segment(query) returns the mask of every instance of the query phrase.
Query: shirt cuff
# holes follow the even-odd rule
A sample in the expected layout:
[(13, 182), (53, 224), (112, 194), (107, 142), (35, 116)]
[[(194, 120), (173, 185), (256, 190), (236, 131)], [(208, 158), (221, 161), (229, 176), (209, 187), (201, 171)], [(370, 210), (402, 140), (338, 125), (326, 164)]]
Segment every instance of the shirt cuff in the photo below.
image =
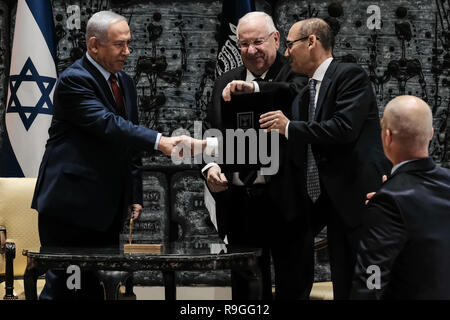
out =
[(257, 81), (252, 81), (254, 85), (254, 90), (255, 94), (256, 92), (260, 92), (260, 89), (258, 84)]
[(209, 163), (202, 168), (201, 172), (202, 174), (205, 178), (206, 180), (207, 176), (207, 173), (208, 169), (214, 166), (220, 167), (219, 166), (217, 163), (213, 162), (212, 162), (210, 163)]
[(162, 135), (161, 133), (158, 133), (157, 136), (155, 143), (154, 150), (158, 150), (158, 147), (160, 139)]
[(206, 147), (204, 153), (209, 156), (213, 157), (217, 155), (218, 153), (218, 149), (219, 143), (218, 138), (214, 137), (207, 137), (206, 140)]
[(287, 125), (286, 123), (285, 132), (285, 138), (288, 139), (288, 130), (290, 121), (288, 121)]

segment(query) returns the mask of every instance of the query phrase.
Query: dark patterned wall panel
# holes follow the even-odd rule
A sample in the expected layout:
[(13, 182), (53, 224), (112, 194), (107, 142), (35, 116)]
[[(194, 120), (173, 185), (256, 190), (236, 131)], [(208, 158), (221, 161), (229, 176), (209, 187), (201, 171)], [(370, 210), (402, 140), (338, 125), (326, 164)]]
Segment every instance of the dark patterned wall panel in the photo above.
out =
[[(157, 172), (147, 172), (143, 174), (143, 211), (140, 216), (140, 218), (133, 223), (133, 243), (160, 243), (168, 240), (168, 236), (169, 210), (170, 205), (168, 201), (168, 185), (166, 177), (163, 173)], [(129, 225), (127, 220), (124, 227), (124, 232), (120, 238), (124, 241), (128, 241), (129, 229)]]
[(214, 228), (209, 219), (209, 215), (204, 205), (203, 188), (203, 181), (199, 179), (199, 172), (187, 171), (174, 175), (171, 186), (171, 194), (173, 195), (171, 203), (172, 207), (172, 221), (177, 223), (180, 227), (178, 233), (179, 239), (190, 241), (202, 239), (211, 242), (216, 242), (219, 240)]

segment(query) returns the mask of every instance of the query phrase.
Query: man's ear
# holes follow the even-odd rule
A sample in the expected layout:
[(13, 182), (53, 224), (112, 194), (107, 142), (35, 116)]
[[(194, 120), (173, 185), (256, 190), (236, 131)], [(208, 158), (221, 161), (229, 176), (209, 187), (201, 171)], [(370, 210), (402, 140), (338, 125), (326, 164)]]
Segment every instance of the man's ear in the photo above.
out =
[(94, 53), (97, 53), (98, 51), (98, 39), (95, 37), (90, 37), (88, 41), (88, 49)]
[(385, 133), (386, 131), (385, 137), (387, 145), (390, 145), (392, 142), (392, 133), (390, 129), (385, 129)]
[(280, 44), (280, 33), (277, 31), (275, 31), (274, 34), (274, 38), (277, 48), (277, 50)]

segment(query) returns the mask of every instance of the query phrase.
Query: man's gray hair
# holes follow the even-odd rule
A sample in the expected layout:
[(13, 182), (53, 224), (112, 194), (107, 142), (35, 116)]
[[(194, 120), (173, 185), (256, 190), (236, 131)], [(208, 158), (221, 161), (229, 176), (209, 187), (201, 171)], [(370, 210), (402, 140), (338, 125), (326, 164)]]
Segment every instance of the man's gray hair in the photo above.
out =
[(266, 13), (261, 11), (254, 11), (248, 13), (239, 19), (238, 24), (236, 30), (237, 37), (239, 38), (239, 27), (242, 22), (245, 22), (254, 19), (254, 18), (263, 17), (266, 19), (268, 33), (270, 34), (271, 33), (277, 31), (277, 30), (274, 24), (272, 17)]
[(111, 11), (101, 11), (94, 14), (88, 21), (86, 28), (86, 35), (85, 33), (86, 41), (87, 46), (89, 41), (90, 37), (95, 37), (100, 40), (100, 42), (104, 44), (108, 41), (108, 32), (109, 26), (115, 23), (122, 21), (122, 20), (127, 21), (125, 17)]

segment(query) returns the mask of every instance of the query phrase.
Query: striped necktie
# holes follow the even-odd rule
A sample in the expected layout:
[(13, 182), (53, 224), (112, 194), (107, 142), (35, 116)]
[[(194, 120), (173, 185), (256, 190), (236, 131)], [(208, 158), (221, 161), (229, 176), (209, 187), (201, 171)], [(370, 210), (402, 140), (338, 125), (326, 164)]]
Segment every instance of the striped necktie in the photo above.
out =
[[(321, 192), (320, 185), (319, 174), (315, 159), (311, 148), (311, 144), (308, 144), (307, 149), (307, 172), (306, 176), (307, 180), (307, 192), (312, 202), (316, 202)], [(316, 85), (316, 79), (311, 79), (309, 83), (309, 88), (310, 96), (308, 114), (308, 120), (313, 121), (315, 117), (315, 107)]]

